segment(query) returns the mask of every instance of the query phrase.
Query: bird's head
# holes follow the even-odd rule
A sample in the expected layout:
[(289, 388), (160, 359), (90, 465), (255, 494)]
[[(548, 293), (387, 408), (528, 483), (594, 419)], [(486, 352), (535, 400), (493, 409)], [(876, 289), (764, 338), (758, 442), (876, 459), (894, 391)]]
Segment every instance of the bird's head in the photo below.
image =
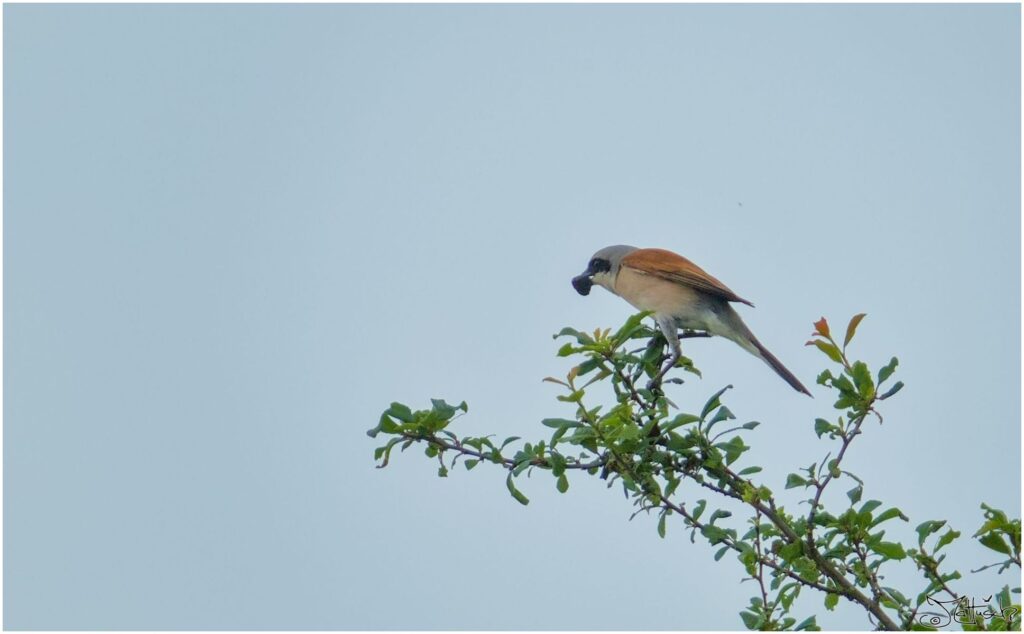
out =
[(614, 245), (599, 250), (592, 256), (585, 271), (572, 279), (572, 285), (580, 295), (588, 295), (594, 283), (604, 287), (610, 291), (614, 289), (614, 281), (619, 271), (622, 258), (638, 248), (626, 245)]

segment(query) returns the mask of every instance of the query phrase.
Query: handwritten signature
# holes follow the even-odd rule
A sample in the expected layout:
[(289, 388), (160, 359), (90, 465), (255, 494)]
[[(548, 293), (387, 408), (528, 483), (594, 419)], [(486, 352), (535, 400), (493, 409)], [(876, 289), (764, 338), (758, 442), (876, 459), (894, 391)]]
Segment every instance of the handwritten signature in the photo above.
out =
[(1004, 607), (997, 611), (987, 604), (994, 597), (990, 596), (983, 599), (984, 603), (975, 603), (974, 597), (966, 597), (944, 601), (940, 601), (931, 597), (927, 599), (928, 604), (939, 606), (946, 614), (940, 614), (932, 612), (923, 613), (918, 616), (918, 622), (923, 625), (939, 628), (944, 627), (953, 622), (962, 624), (977, 625), (979, 621), (990, 620), (999, 615), (1008, 624), (1012, 623), (1019, 613), (1019, 609), (1014, 606)]

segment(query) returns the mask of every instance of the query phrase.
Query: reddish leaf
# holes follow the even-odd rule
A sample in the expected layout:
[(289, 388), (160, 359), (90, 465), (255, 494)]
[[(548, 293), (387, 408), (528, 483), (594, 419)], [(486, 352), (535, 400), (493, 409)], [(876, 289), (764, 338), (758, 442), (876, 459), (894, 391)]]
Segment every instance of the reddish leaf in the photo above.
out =
[(844, 341), (844, 349), (852, 339), (859, 324), (867, 314), (861, 313), (856, 315), (850, 320), (846, 333)]
[(830, 332), (828, 324), (825, 318), (823, 317), (818, 321), (814, 323), (815, 329), (818, 334), (826, 338), (830, 337)]

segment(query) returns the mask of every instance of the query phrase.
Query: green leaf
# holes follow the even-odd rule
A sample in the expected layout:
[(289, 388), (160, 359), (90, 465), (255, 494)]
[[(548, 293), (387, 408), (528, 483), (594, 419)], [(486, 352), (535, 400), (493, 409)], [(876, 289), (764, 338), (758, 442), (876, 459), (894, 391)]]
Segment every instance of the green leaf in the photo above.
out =
[(658, 523), (658, 533), (661, 538), (664, 538), (666, 534), (666, 513), (662, 513)]
[[(856, 525), (861, 528), (867, 530), (871, 524), (872, 516), (870, 512), (863, 512), (861, 513), (856, 513), (855, 518)], [(875, 541), (879, 541), (885, 532), (884, 530), (872, 537)]]
[(807, 580), (816, 581), (820, 574), (816, 565), (808, 556), (801, 556), (793, 561), (793, 568), (801, 577)]
[(727, 510), (721, 509), (716, 509), (712, 514), (709, 520), (709, 524), (714, 524), (718, 519), (722, 519), (727, 518), (732, 516), (732, 512)]
[(871, 528), (884, 522), (897, 517), (905, 521), (909, 521), (909, 518), (902, 513), (898, 508), (890, 508), (875, 517), (871, 524)]
[[(391, 408), (382, 413), (377, 426), (367, 431), (367, 435), (371, 437), (376, 437), (381, 432), (390, 434), (399, 433), (402, 429), (389, 415)], [(398, 403), (393, 403), (392, 408), (396, 405), (402, 405)]]
[(728, 546), (724, 546), (715, 553), (714, 557), (715, 561), (719, 561), (731, 548)]
[(898, 359), (893, 356), (889, 363), (880, 369), (878, 375), (878, 385), (880, 385), (888, 379), (894, 372), (898, 364)]
[(866, 364), (861, 361), (856, 361), (852, 367), (852, 377), (855, 385), (860, 396), (865, 399), (869, 399), (874, 396), (874, 386), (870, 371)]
[(568, 395), (557, 395), (556, 399), (563, 402), (572, 402), (579, 403), (584, 395), (585, 391), (581, 389), (573, 392)]
[(754, 613), (744, 610), (739, 613), (740, 616), (745, 626), (748, 630), (755, 631), (760, 629), (762, 619), (763, 618)]
[(412, 422), (414, 418), (413, 414), (409, 407), (401, 403), (393, 402), (387, 411), (387, 414), (396, 419), (405, 423)]
[(799, 631), (820, 631), (820, 626), (816, 622), (816, 616), (812, 615), (804, 620), (794, 627), (794, 630)]
[(839, 600), (839, 595), (832, 593), (827, 593), (824, 601), (824, 605), (828, 611), (833, 611), (838, 604)]
[(986, 521), (974, 535), (976, 537), (984, 533), (997, 530), (1005, 525), (1005, 519), (994, 518)]
[(697, 442), (697, 439), (691, 433), (684, 436), (674, 433), (669, 433), (669, 440), (667, 444), (667, 448), (677, 453), (684, 454), (688, 452)]
[(883, 587), (883, 590), (888, 594), (895, 600), (898, 605), (909, 606), (909, 600), (900, 592), (894, 588), (890, 587)]
[(703, 513), (706, 507), (706, 499), (700, 499), (695, 505), (691, 514), (694, 520), (698, 520)]
[(448, 476), (448, 469), (443, 465), (439, 467), (438, 472), (438, 476), (443, 478)]
[(557, 443), (560, 442), (564, 435), (565, 435), (569, 428), (567, 425), (563, 427), (559, 427), (552, 435), (550, 442), (552, 447), (556, 446)]
[(524, 505), (529, 505), (529, 499), (516, 488), (513, 482), (513, 478), (512, 473), (509, 473), (506, 481), (507, 487), (514, 499)]
[(817, 384), (824, 386), (828, 384), (828, 382), (834, 380), (833, 376), (829, 370), (824, 370), (817, 376), (816, 380)]
[(672, 476), (666, 476), (668, 482), (662, 495), (663, 498), (670, 498), (674, 493), (676, 489), (679, 485), (681, 481), (680, 479)]
[[(997, 593), (996, 597), (997, 605), (1004, 607), (1007, 607), (1013, 605), (1010, 594), (1010, 589), (1008, 585), (1004, 585), (1004, 587)], [(1017, 590), (1019, 593), (1019, 587)]]
[(906, 552), (901, 544), (892, 542), (880, 542), (870, 545), (871, 550), (889, 559), (901, 560), (906, 557)]
[(464, 413), (468, 411), (468, 406), (464, 401), (456, 406), (451, 405), (442, 399), (431, 399), (432, 407), (432, 411), (445, 420), (452, 418), (458, 410), (462, 410)]
[(547, 457), (547, 460), (550, 465), (551, 472), (556, 477), (561, 476), (565, 471), (567, 464), (566, 458), (561, 454), (556, 451), (550, 451)]
[(962, 534), (958, 531), (954, 531), (953, 529), (949, 529), (946, 533), (941, 536), (936, 545), (933, 552), (938, 552), (942, 548), (950, 543)]
[(578, 427), (582, 425), (578, 421), (558, 418), (548, 418), (541, 421), (543, 425), (549, 427), (557, 429), (563, 427), (567, 428), (572, 427)]
[(1005, 512), (994, 508), (982, 502), (981, 507), (984, 512), (985, 517), (991, 522), (995, 522), (994, 526), (1001, 526), (1008, 523), (1009, 521)]
[(575, 337), (586, 336), (589, 340), (589, 336), (582, 333), (570, 327), (565, 327), (556, 334), (552, 335), (553, 339), (563, 336), (571, 336)]
[(861, 498), (863, 491), (862, 485), (858, 485), (847, 492), (847, 495), (851, 501), (851, 504), (856, 504)]
[(629, 339), (632, 335), (643, 327), (642, 320), (651, 314), (650, 312), (643, 312), (632, 315), (628, 318), (624, 324), (612, 337), (613, 345), (617, 347)]
[[(375, 460), (382, 458), (381, 464), (377, 465), (377, 468), (385, 468), (389, 462), (391, 449), (397, 444), (404, 441), (402, 437), (391, 438), (385, 446), (377, 448), (375, 451)], [(403, 445), (403, 449), (414, 441), (410, 440), (405, 440), (405, 445)]]
[(946, 524), (946, 521), (930, 520), (922, 523), (916, 528), (919, 538), (919, 545), (923, 547), (925, 540), (929, 535), (938, 531)]
[[(778, 593), (779, 602), (785, 611), (789, 611), (792, 604), (795, 599), (799, 594), (800, 588), (799, 584), (795, 582), (789, 582)], [(781, 582), (783, 577), (779, 576), (773, 580), (771, 585), (772, 589), (776, 589)]]
[(725, 453), (726, 460), (726, 464), (730, 465), (751, 447), (744, 444), (742, 440), (739, 436), (735, 436), (727, 442), (714, 445)]
[(464, 461), (465, 470), (472, 470), (479, 463), (479, 459), (468, 459)]
[(863, 504), (858, 513), (870, 513), (883, 504), (877, 500), (869, 500)]
[(700, 416), (700, 420), (705, 420), (711, 412), (720, 406), (720, 398), (722, 394), (733, 386), (730, 384), (715, 393), (706, 403)]
[(851, 408), (857, 405), (857, 399), (850, 397), (843, 397), (834, 402), (834, 408), (841, 410)]
[(763, 471), (762, 467), (756, 466), (750, 466), (739, 471), (737, 475), (741, 476), (745, 476), (754, 474)]
[(890, 389), (877, 398), (880, 400), (884, 400), (894, 395), (900, 391), (904, 386), (903, 381), (899, 381), (890, 388)]
[(740, 426), (744, 429), (751, 430), (752, 430), (756, 428), (756, 427), (760, 425), (760, 421), (751, 421), (746, 423)]
[(701, 531), (702, 535), (707, 539), (711, 545), (715, 545), (726, 540), (728, 536), (728, 532), (724, 529), (709, 524), (702, 526)]
[(833, 361), (837, 363), (842, 363), (842, 357), (838, 349), (834, 344), (819, 340), (808, 342), (808, 345), (814, 345), (825, 354)]
[(850, 321), (847, 328), (843, 346), (845, 348), (854, 337), (856, 330), (860, 323), (866, 315), (865, 313), (861, 313), (854, 316)]
[(577, 366), (578, 368), (577, 376), (584, 376), (598, 367), (601, 363), (601, 358), (592, 358), (584, 361)]
[(790, 473), (787, 477), (785, 488), (787, 489), (794, 488), (800, 486), (808, 486), (808, 481), (802, 477), (796, 474)]
[(795, 561), (798, 558), (802, 556), (803, 550), (802, 542), (797, 542), (783, 545), (779, 550), (778, 555), (785, 561), (791, 563)]
[(815, 425), (814, 429), (819, 439), (826, 433), (830, 433), (836, 431), (836, 427), (824, 419), (818, 417), (815, 421)]
[(563, 473), (558, 477), (556, 487), (559, 492), (564, 494), (568, 490), (569, 486), (568, 480), (566, 475)]
[(845, 374), (841, 374), (838, 376), (833, 378), (833, 386), (840, 390), (843, 395), (852, 395), (856, 392), (856, 388), (849, 378)]
[(690, 414), (682, 413), (673, 418), (670, 422), (661, 427), (663, 433), (673, 430), (684, 425), (699, 421), (700, 417)]
[(735, 419), (735, 415), (726, 406), (722, 405), (718, 409), (714, 416), (708, 424), (708, 428), (724, 420), (728, 420)]
[(839, 478), (842, 472), (838, 467), (838, 459), (833, 459), (828, 461), (827, 467), (828, 469), (828, 473), (834, 478)]
[(983, 545), (995, 551), (1003, 554), (1010, 555), (1011, 551), (1000, 533), (992, 532), (986, 534), (979, 538), (979, 542)]

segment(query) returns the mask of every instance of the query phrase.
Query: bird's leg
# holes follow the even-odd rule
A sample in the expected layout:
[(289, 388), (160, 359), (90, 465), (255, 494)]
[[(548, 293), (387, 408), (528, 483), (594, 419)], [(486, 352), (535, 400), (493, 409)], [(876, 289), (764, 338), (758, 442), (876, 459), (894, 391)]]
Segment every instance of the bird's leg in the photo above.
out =
[(658, 316), (657, 320), (659, 327), (666, 339), (670, 347), (671, 353), (656, 376), (648, 383), (648, 389), (652, 390), (660, 385), (663, 377), (674, 366), (681, 356), (681, 348), (676, 324), (674, 319), (670, 317), (662, 317)]

